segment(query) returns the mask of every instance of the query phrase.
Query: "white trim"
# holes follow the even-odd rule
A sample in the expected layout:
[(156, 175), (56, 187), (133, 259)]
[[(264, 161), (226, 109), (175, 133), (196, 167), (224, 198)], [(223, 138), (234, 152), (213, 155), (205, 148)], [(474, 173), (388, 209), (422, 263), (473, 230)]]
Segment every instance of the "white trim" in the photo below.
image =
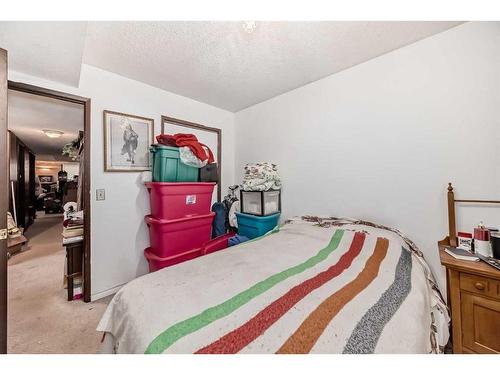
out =
[(114, 294), (120, 290), (125, 284), (121, 284), (119, 285), (114, 287), (98, 293), (94, 294), (91, 295), (91, 302), (93, 302), (108, 296)]

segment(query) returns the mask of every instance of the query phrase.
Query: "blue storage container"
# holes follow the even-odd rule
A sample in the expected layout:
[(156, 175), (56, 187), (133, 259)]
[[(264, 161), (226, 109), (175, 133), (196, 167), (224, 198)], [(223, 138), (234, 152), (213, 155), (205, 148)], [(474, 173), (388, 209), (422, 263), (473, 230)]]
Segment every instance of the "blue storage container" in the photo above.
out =
[(259, 237), (274, 229), (278, 224), (280, 216), (280, 212), (275, 214), (266, 216), (258, 216), (252, 215), (236, 212), (237, 219), (238, 225), (238, 234), (246, 237), (252, 239)]

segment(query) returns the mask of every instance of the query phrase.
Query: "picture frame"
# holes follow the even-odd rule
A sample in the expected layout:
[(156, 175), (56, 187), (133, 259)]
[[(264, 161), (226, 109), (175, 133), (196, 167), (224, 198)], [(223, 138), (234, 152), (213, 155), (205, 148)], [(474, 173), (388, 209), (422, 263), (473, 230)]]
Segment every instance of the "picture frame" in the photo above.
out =
[(53, 181), (53, 176), (51, 175), (38, 175), (40, 183), (52, 183)]
[(153, 119), (114, 111), (104, 110), (103, 115), (104, 145), (104, 172), (134, 172), (147, 171), (151, 170), (151, 161), (149, 147), (153, 143), (154, 135), (154, 119)]
[(216, 145), (212, 150), (214, 153), (217, 163), (217, 201), (222, 202), (222, 189), (221, 185), (222, 167), (222, 130), (219, 128), (212, 127), (164, 115), (161, 115), (161, 134), (169, 133), (172, 134), (179, 132), (186, 133), (194, 133), (198, 138), (201, 141), (204, 134), (212, 134), (216, 140)]

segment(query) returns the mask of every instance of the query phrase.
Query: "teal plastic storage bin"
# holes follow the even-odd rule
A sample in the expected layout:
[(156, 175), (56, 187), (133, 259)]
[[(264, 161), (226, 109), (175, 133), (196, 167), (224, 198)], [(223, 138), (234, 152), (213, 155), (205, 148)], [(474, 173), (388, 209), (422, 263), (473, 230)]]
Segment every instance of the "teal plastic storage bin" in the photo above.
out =
[(181, 162), (178, 148), (156, 144), (151, 146), (150, 150), (153, 162), (152, 174), (153, 176), (153, 182), (197, 182), (198, 180), (199, 169), (197, 168), (186, 165)]
[(259, 237), (274, 229), (278, 224), (280, 216), (280, 212), (275, 214), (267, 216), (258, 216), (252, 215), (236, 212), (237, 219), (238, 225), (238, 234), (246, 237), (252, 239)]

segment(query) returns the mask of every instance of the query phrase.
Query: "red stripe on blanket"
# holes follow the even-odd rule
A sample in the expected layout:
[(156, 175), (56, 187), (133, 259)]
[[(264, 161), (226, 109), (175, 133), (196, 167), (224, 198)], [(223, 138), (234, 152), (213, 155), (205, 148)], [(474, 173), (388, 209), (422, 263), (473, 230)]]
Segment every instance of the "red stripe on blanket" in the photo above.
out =
[(216, 341), (198, 350), (195, 354), (232, 354), (238, 352), (261, 335), (273, 324), (278, 320), (297, 303), (313, 291), (339, 275), (350, 266), (355, 257), (361, 252), (365, 239), (365, 234), (356, 231), (348, 251), (342, 255), (337, 263), (326, 270), (292, 288), (285, 294), (273, 302), (241, 326), (225, 335)]

